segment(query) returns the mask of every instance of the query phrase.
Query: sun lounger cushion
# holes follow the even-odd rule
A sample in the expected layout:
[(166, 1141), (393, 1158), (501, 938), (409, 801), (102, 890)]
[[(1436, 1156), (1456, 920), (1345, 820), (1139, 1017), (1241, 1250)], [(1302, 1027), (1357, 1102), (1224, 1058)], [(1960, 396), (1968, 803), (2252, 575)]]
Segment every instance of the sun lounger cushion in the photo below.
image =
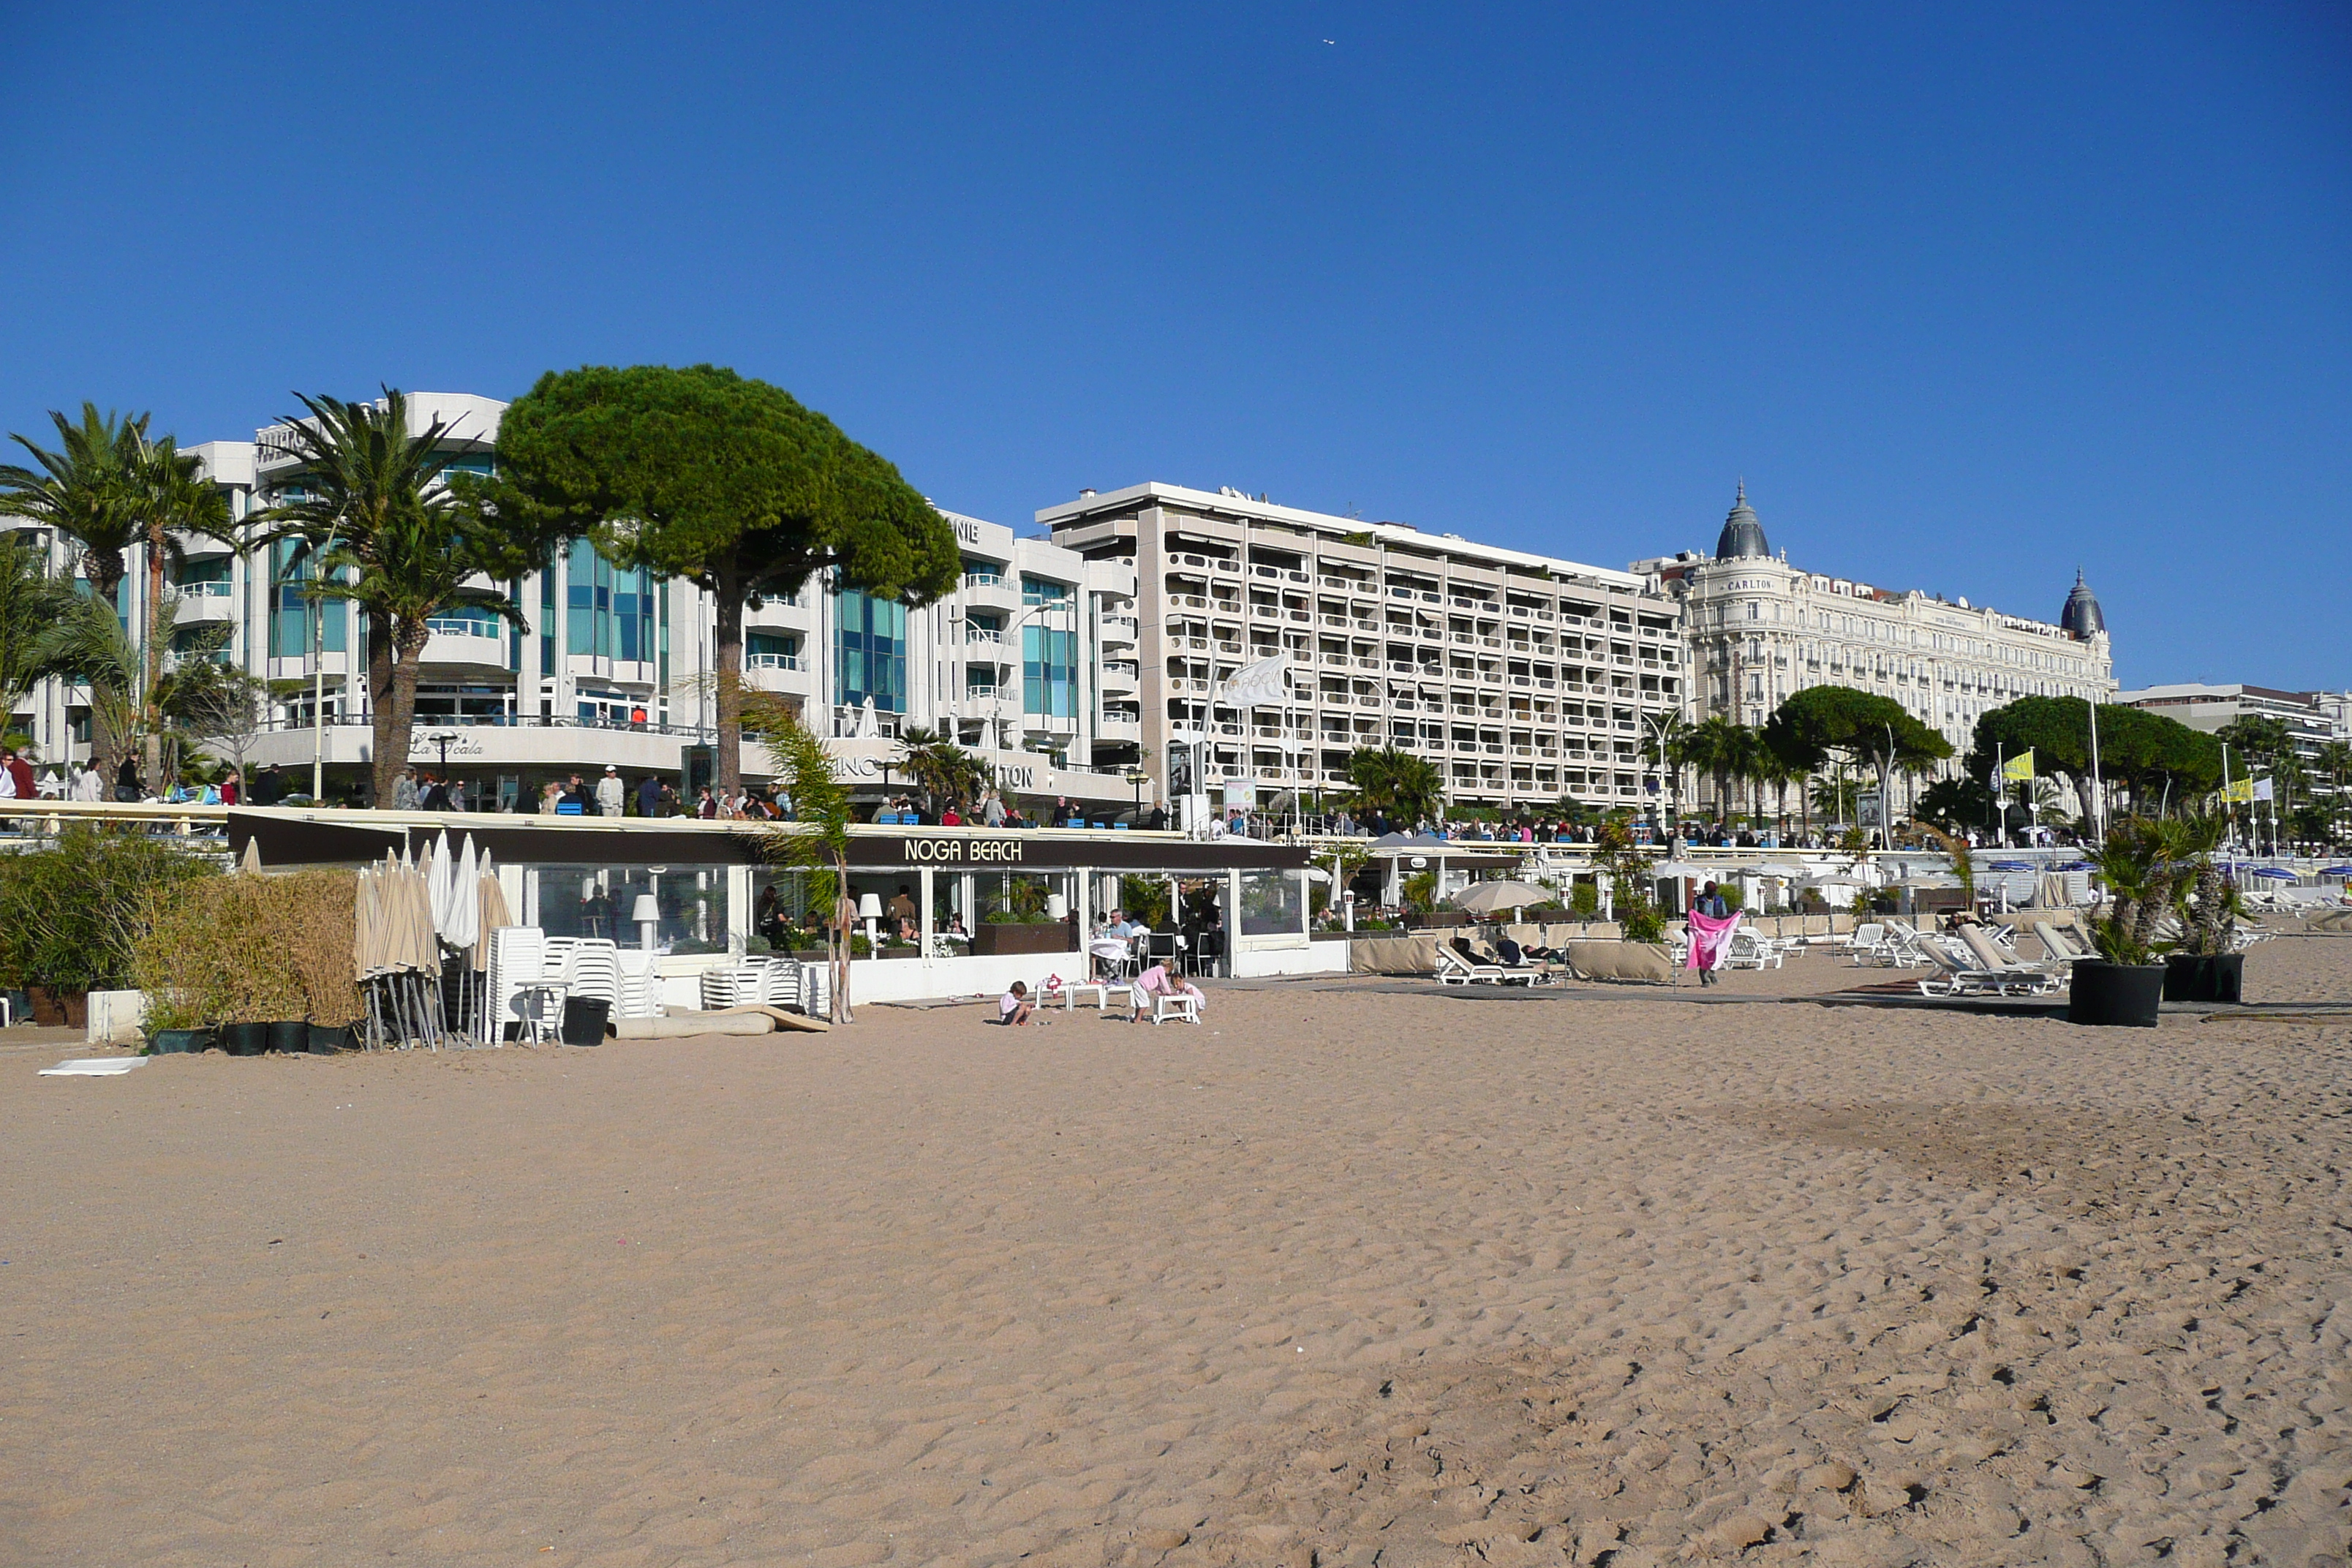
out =
[(1577, 942), (1567, 943), (1567, 961), (1576, 973), (1587, 979), (1671, 984), (1674, 972), (1670, 952), (1665, 945), (1617, 942)]

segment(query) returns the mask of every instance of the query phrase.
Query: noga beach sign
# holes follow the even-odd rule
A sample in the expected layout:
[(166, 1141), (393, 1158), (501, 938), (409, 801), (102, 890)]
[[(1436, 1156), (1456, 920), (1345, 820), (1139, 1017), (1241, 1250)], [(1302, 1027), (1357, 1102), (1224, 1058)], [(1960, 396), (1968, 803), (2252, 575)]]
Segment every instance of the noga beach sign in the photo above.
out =
[(978, 864), (1020, 863), (1024, 860), (1025, 843), (1018, 838), (922, 838), (911, 837), (903, 841), (903, 859), (909, 863)]

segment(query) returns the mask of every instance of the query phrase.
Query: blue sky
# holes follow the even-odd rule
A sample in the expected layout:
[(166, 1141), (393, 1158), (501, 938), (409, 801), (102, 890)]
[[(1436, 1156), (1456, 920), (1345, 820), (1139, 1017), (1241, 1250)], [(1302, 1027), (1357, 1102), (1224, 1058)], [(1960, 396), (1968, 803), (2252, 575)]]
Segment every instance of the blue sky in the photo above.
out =
[(544, 369), (599, 362), (719, 362), (782, 384), (887, 456), (940, 504), (1013, 523), (1079, 490), (1160, 479), (1418, 525), (1603, 563), (1711, 542), (1742, 475), (1775, 544), (1801, 564), (2053, 618), (2079, 563), (2107, 606), (2123, 679), (2352, 685), (2343, 607), (2352, 536), (2352, 15), (2340, 5), (2145, 4), (2107, 6), (898, 6), (14, 9), (0, 133), (14, 218), (0, 243), (0, 429), (37, 431), (50, 406), (149, 408), (184, 441), (247, 435), (302, 391), (370, 395), (378, 384), (512, 396)]

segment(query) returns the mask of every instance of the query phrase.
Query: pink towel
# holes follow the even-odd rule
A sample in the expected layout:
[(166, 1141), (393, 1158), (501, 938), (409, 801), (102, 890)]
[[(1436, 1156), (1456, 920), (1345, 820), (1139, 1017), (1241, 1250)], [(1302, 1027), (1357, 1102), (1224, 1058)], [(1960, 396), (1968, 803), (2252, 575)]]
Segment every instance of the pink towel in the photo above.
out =
[(1686, 916), (1689, 939), (1686, 967), (1693, 970), (1712, 971), (1719, 968), (1732, 933), (1741, 920), (1741, 911), (1735, 911), (1727, 917), (1719, 919), (1695, 912)]

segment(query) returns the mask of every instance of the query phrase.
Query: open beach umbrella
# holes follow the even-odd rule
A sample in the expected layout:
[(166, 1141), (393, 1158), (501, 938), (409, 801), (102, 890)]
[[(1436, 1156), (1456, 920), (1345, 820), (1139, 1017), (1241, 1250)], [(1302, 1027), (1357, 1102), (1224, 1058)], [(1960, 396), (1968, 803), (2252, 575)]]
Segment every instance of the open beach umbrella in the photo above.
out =
[(2341, 865), (2323, 868), (2314, 874), (2324, 877), (2352, 877), (2352, 865)]
[(1456, 907), (1472, 913), (1486, 914), (1507, 909), (1517, 909), (1559, 901), (1559, 894), (1550, 889), (1521, 881), (1504, 880), (1476, 883), (1454, 896), (1451, 900)]
[(2030, 863), (2012, 860), (1991, 861), (1983, 868), (1990, 871), (2003, 873), (2017, 873), (2036, 870), (2035, 867)]
[(2265, 867), (2254, 869), (2251, 875), (2272, 879), (2300, 880), (2295, 872), (2284, 868)]

